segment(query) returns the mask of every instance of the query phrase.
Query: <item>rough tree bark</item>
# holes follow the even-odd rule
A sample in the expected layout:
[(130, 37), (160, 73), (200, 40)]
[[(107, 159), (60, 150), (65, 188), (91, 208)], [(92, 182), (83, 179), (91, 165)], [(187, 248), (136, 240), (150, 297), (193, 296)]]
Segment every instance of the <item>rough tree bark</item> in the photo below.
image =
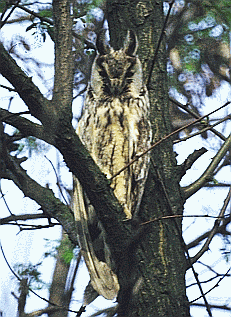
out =
[[(61, 247), (59, 247), (57, 254), (55, 267), (54, 271), (51, 285), (49, 291), (49, 300), (51, 303), (55, 303), (56, 305), (66, 307), (61, 311), (52, 312), (48, 313), (48, 317), (67, 317), (68, 315), (68, 310), (67, 310), (70, 304), (70, 299), (69, 293), (66, 288), (68, 272), (69, 272), (70, 264), (65, 262), (63, 255), (64, 255), (65, 249)], [(65, 243), (65, 240), (68, 239), (67, 235), (62, 232), (62, 242), (60, 243)], [(50, 307), (54, 307), (51, 304)]]

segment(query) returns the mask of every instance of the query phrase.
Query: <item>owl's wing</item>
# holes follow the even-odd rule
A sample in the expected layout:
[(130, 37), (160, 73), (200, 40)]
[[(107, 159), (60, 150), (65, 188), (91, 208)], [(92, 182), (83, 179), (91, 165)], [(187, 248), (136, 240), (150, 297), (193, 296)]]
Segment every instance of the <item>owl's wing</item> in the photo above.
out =
[[(87, 210), (83, 192), (82, 188), (78, 180), (74, 177), (74, 190), (73, 197), (74, 213), (77, 227), (78, 237), (79, 245), (80, 243), (81, 252), (83, 256), (90, 275), (91, 284), (96, 291), (106, 299), (113, 299), (117, 296), (119, 289), (119, 285), (117, 277), (108, 264), (108, 263), (101, 261), (98, 259), (94, 250), (93, 245), (92, 237), (89, 230), (89, 224), (91, 220), (91, 216)], [(93, 208), (91, 205), (89, 208)]]
[[(148, 175), (150, 163), (150, 152), (148, 152), (132, 164), (131, 167), (132, 172), (131, 173), (132, 176), (131, 195), (132, 211), (133, 217), (136, 217), (139, 211), (140, 205), (142, 198), (145, 186), (146, 180)], [(139, 114), (139, 118), (137, 126), (138, 131), (137, 136), (132, 145), (132, 150), (130, 150), (131, 156), (130, 160), (134, 159), (135, 156), (141, 154), (151, 146), (152, 136), (152, 131), (150, 122), (148, 117), (149, 115), (149, 106), (148, 93), (145, 88), (145, 95), (141, 96), (138, 102), (142, 103), (142, 107), (143, 111), (139, 113), (138, 110), (137, 113)]]

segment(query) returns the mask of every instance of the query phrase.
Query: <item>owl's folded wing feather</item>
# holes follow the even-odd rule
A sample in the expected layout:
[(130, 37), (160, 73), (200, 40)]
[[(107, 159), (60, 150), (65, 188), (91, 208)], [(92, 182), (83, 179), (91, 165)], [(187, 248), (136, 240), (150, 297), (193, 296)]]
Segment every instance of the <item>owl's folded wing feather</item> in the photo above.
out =
[(93, 242), (89, 230), (89, 223), (90, 221), (88, 212), (86, 208), (82, 188), (78, 180), (74, 177), (74, 191), (73, 198), (74, 212), (77, 228), (78, 236), (78, 240), (80, 245), (81, 251), (88, 269), (90, 276), (91, 283), (93, 287), (98, 293), (100, 295), (107, 299), (113, 299), (117, 296), (119, 289), (119, 285), (117, 277), (108, 264), (99, 260), (96, 255), (93, 246)]

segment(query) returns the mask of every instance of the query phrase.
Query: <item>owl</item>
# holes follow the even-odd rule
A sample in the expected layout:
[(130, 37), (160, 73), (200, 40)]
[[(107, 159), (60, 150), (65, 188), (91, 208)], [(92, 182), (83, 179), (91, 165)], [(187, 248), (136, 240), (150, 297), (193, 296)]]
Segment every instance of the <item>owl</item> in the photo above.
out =
[[(112, 177), (138, 155), (145, 151), (151, 145), (151, 127), (149, 119), (149, 104), (148, 93), (143, 81), (141, 62), (136, 54), (138, 44), (136, 34), (132, 31), (128, 31), (122, 49), (114, 50), (110, 45), (106, 43), (105, 32), (101, 32), (96, 41), (97, 54), (92, 67), (91, 77), (81, 117), (76, 132), (98, 166), (111, 182), (111, 186), (117, 199), (122, 206), (126, 220), (138, 215), (140, 205), (149, 168), (150, 154), (146, 154), (115, 177)], [(103, 226), (97, 218), (94, 208), (83, 191), (78, 180), (74, 176), (74, 194), (73, 203), (78, 235), (79, 244), (90, 275), (90, 283), (96, 292), (108, 299), (115, 298), (119, 290), (119, 285), (109, 248), (106, 242)]]

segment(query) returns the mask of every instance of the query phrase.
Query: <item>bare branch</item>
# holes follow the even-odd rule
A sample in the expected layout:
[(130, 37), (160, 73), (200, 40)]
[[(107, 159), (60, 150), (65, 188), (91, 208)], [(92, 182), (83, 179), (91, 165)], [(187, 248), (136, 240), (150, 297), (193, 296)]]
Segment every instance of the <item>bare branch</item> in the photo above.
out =
[[(228, 274), (231, 269), (230, 267), (227, 271), (219, 280), (213, 287), (206, 292), (205, 291), (205, 295), (206, 295), (219, 285), (219, 284)], [(199, 296), (199, 297), (190, 302), (190, 305), (199, 299), (203, 297), (201, 296)], [(206, 307), (207, 309), (207, 304)]]
[(7, 16), (4, 21), (2, 21), (3, 15), (2, 15), (0, 23), (0, 29), (4, 26), (9, 18), (12, 14), (14, 10), (15, 10), (17, 6), (20, 1), (21, 0), (18, 0), (13, 6)]
[[(55, 29), (55, 66), (54, 83), (52, 103), (55, 110), (61, 117), (59, 119), (71, 122), (72, 118), (72, 105), (73, 83), (74, 74), (73, 63), (72, 40), (72, 20), (70, 14), (70, 5), (68, 0), (60, 0), (58, 1), (53, 1), (54, 31)], [(62, 112), (63, 116), (61, 116)]]
[[(205, 239), (208, 238), (211, 232), (211, 230), (206, 232), (194, 240), (187, 245), (188, 249), (195, 247), (201, 242)], [(217, 230), (216, 234), (220, 234), (229, 236), (230, 234), (231, 236), (231, 232), (230, 232), (226, 230), (226, 226), (230, 223), (231, 219), (230, 217), (228, 218), (226, 218), (225, 221), (228, 219), (228, 221), (224, 224), (221, 225)]]
[(51, 307), (46, 307), (46, 308), (31, 312), (32, 313), (28, 313), (23, 316), (27, 317), (35, 317), (40, 316), (44, 314), (46, 314), (62, 311), (65, 309), (63, 307), (49, 306)]
[(45, 154), (45, 157), (51, 165), (56, 177), (56, 185), (57, 185), (61, 195), (63, 199), (66, 204), (66, 205), (70, 205), (69, 204), (64, 195), (62, 190), (62, 186), (61, 186), (59, 178), (56, 170), (54, 166), (54, 165), (50, 159), (48, 159), (48, 158)]
[(0, 85), (1, 89), (2, 88), (8, 89), (7, 90), (12, 92), (16, 92), (16, 90), (15, 89), (4, 85)]
[[(169, 96), (169, 100), (175, 104), (179, 107), (186, 111), (190, 114), (196, 119), (199, 119), (199, 115), (195, 113), (190, 109), (189, 109), (187, 105), (182, 105), (181, 103), (170, 97)], [(210, 126), (208, 123), (204, 122), (203, 121), (203, 125), (208, 125), (206, 126), (210, 127), (210, 131), (211, 131), (216, 135), (222, 139), (224, 141), (227, 139), (219, 132)]]
[(147, 83), (146, 85), (148, 89), (150, 89), (150, 85), (152, 76), (152, 74), (157, 57), (157, 55), (159, 51), (161, 42), (162, 42), (165, 30), (166, 30), (166, 26), (168, 22), (171, 11), (172, 8), (175, 1), (176, 0), (173, 0), (169, 2), (169, 7), (168, 12), (166, 16), (162, 30), (160, 35), (159, 40), (157, 44), (157, 46), (155, 50), (154, 57), (153, 57), (151, 66), (149, 72)]
[(205, 128), (200, 130), (197, 132), (185, 137), (186, 138), (182, 138), (178, 140), (173, 141), (174, 144), (184, 141), (185, 141), (193, 137), (201, 134), (206, 131), (211, 130), (211, 127), (214, 127), (218, 125), (223, 122), (231, 119), (231, 115), (229, 115), (219, 120), (217, 121), (219, 122), (213, 123), (215, 124), (209, 126)]
[(168, 219), (183, 218), (210, 218), (222, 220), (230, 219), (230, 217), (226, 218), (217, 216), (205, 215), (186, 215), (172, 214), (174, 215), (162, 216), (158, 217), (147, 221), (140, 224), (140, 226), (148, 224), (156, 221)]
[(37, 219), (48, 218), (48, 216), (43, 213), (39, 213), (41, 214), (29, 214), (17, 215), (13, 215), (3, 218), (0, 219), (0, 225), (3, 225), (8, 224), (13, 221), (17, 221), (19, 220), (24, 221), (33, 219)]
[(14, 127), (20, 131), (24, 136), (25, 137), (29, 136), (33, 136), (48, 143), (52, 145), (53, 142), (49, 135), (45, 133), (43, 126), (32, 122), (29, 120), (23, 117), (21, 117), (19, 113), (12, 113), (6, 110), (2, 109), (0, 109), (0, 120)]
[(193, 195), (195, 193), (207, 183), (205, 182), (211, 181), (213, 177), (213, 174), (218, 165), (229, 149), (230, 149), (231, 145), (231, 135), (230, 135), (223, 144), (219, 151), (218, 152), (212, 160), (212, 161), (208, 167), (205, 171), (201, 176), (200, 178), (190, 185), (183, 188), (185, 195), (186, 199)]
[[(219, 277), (225, 275), (223, 274), (219, 274), (221, 273), (214, 272), (215, 276), (212, 277), (203, 281), (200, 281), (201, 284), (207, 284), (207, 283), (212, 281), (218, 278)], [(188, 288), (196, 285), (196, 283), (191, 283), (191, 284), (186, 286), (186, 288)], [(227, 277), (230, 277), (230, 274), (226, 274)]]
[(197, 159), (203, 155), (203, 154), (207, 152), (207, 148), (206, 150), (203, 146), (202, 148), (198, 150), (194, 150), (194, 152), (188, 156), (184, 162), (180, 165), (178, 166), (179, 180), (185, 175), (187, 170), (191, 168), (191, 167)]
[(20, 96), (24, 102), (25, 102), (29, 109), (31, 114), (36, 118), (42, 122), (47, 128), (51, 128), (51, 123), (54, 121), (55, 117), (53, 114), (52, 108), (50, 106), (51, 102), (46, 99), (41, 93), (39, 89), (34, 84), (31, 78), (26, 75), (16, 63), (14, 60), (5, 49), (2, 43), (0, 43), (0, 73), (13, 85)]
[(231, 196), (231, 186), (230, 189), (225, 200), (222, 208), (219, 214), (219, 218), (215, 220), (214, 225), (204, 245), (203, 246), (195, 256), (191, 258), (192, 263), (194, 263), (207, 251), (212, 240), (215, 234), (216, 234), (222, 220), (221, 217), (223, 217), (230, 200)]
[[(43, 18), (40, 14), (33, 11), (29, 9), (24, 6), (20, 5), (17, 5), (17, 7), (21, 9), (29, 14), (31, 14), (27, 17), (24, 17), (24, 19), (30, 19), (30, 17), (31, 15), (35, 17), (39, 18), (41, 22), (45, 22), (51, 25), (54, 25), (54, 23), (51, 19), (44, 17)], [(72, 30), (72, 35), (80, 40), (85, 44), (87, 48), (96, 49), (94, 44), (86, 39), (82, 36), (73, 31)], [(14, 20), (12, 20), (7, 23), (10, 23)]]
[(230, 187), (231, 185), (230, 183), (219, 183), (221, 182), (212, 184), (210, 183), (205, 185), (204, 187)]
[[(216, 270), (212, 267), (213, 265), (214, 264), (209, 265), (200, 261), (198, 261), (198, 263), (204, 266), (210, 271), (217, 275), (218, 276), (224, 276), (224, 274), (220, 274), (216, 272), (218, 271), (214, 271)], [(228, 274), (226, 271), (225, 276), (229, 276), (227, 277), (231, 276), (231, 274)]]
[[(231, 235), (231, 233), (230, 232), (226, 230), (227, 225), (231, 222), (231, 216), (224, 218), (222, 222), (222, 225), (217, 228), (217, 230), (216, 234), (229, 235)], [(211, 230), (209, 230), (191, 242), (187, 245), (188, 249), (192, 248), (196, 246), (202, 241), (207, 238), (208, 238), (211, 232)]]
[(54, 218), (59, 221), (62, 225), (64, 229), (68, 234), (71, 241), (76, 245), (77, 243), (77, 238), (75, 232), (75, 226), (73, 216), (74, 215), (70, 212), (70, 208), (64, 204), (57, 198), (54, 195), (51, 189), (45, 188), (29, 177), (23, 168), (19, 165), (18, 165), (16, 160), (9, 156), (8, 155), (7, 162), (8, 169), (0, 176), (3, 178), (11, 179), (23, 192), (26, 196), (36, 201), (47, 216)]
[[(231, 308), (225, 305), (210, 305), (211, 308), (224, 310), (227, 311), (231, 311)], [(192, 306), (205, 307), (205, 305), (201, 303), (193, 303), (189, 305)]]

